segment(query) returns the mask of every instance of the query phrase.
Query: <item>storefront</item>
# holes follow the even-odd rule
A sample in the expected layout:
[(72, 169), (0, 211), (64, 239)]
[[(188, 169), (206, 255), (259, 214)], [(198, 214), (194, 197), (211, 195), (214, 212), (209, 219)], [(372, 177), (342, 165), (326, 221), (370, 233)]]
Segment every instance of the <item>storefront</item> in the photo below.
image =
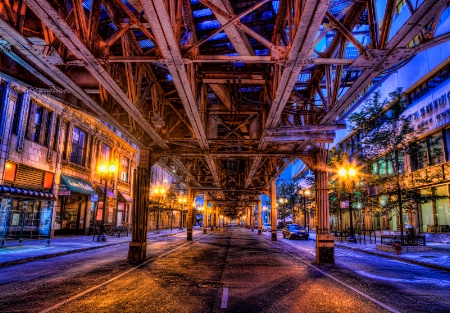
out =
[(133, 200), (130, 196), (130, 195), (124, 192), (120, 191), (119, 190), (119, 194), (117, 208), (117, 226), (124, 224), (130, 223), (129, 217), (130, 218), (131, 207)]
[(98, 200), (98, 196), (93, 186), (87, 181), (77, 178), (65, 175), (61, 175), (55, 219), (55, 235), (64, 235), (73, 234), (78, 235), (87, 234), (91, 221), (90, 213), (95, 206), (95, 202)]
[(97, 210), (96, 221), (104, 221), (105, 226), (116, 226), (117, 220), (117, 197), (111, 189), (107, 188), (106, 197), (106, 211), (103, 210), (104, 206), (105, 195), (104, 190), (105, 190), (104, 186), (97, 186), (97, 190), (99, 197), (98, 208)]
[(46, 238), (50, 235), (53, 204), (54, 202), (54, 197), (51, 193), (7, 186), (0, 186), (0, 239), (3, 246), (5, 240), (19, 240), (20, 243), (23, 239), (35, 239)]

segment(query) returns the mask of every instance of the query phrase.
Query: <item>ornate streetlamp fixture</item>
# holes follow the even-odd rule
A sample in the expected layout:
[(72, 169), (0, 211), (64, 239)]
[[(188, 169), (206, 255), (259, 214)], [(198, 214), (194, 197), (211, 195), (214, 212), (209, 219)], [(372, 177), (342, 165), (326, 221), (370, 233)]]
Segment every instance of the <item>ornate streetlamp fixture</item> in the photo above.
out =
[(352, 195), (354, 187), (354, 182), (358, 175), (357, 171), (354, 166), (351, 166), (347, 167), (341, 167), (338, 172), (339, 175), (344, 181), (349, 188), (348, 187), (349, 193), (348, 199), (349, 205), (348, 203), (350, 219), (349, 235), (348, 242), (352, 243), (356, 243), (356, 239), (354, 234), (353, 221), (353, 215), (352, 208), (353, 210), (352, 199)]
[[(116, 171), (116, 167), (114, 164), (110, 164), (109, 166), (103, 163), (102, 163), (99, 168), (100, 177), (104, 180), (104, 196), (103, 203), (102, 220), (100, 226), (100, 232), (97, 238), (97, 241), (106, 241), (106, 237), (104, 233), (104, 226), (105, 214), (107, 207), (107, 196), (108, 184), (108, 180), (113, 178)], [(93, 225), (94, 227), (93, 243), (94, 242), (95, 230), (95, 221), (96, 215), (94, 211)]]

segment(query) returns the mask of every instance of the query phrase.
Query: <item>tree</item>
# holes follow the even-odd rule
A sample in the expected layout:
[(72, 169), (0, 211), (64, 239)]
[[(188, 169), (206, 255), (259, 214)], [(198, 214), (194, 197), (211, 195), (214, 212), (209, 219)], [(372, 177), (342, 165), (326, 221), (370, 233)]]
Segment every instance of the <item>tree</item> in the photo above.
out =
[(418, 136), (425, 130), (414, 128), (408, 116), (402, 115), (408, 105), (406, 101), (402, 96), (400, 89), (390, 94), (390, 98), (381, 101), (380, 94), (376, 93), (366, 101), (359, 112), (352, 114), (349, 118), (351, 128), (360, 139), (360, 144), (356, 147), (352, 147), (353, 151), (365, 165), (367, 188), (376, 189), (377, 196), (369, 198), (369, 209), (383, 213), (394, 212), (398, 213), (400, 217), (400, 228), (402, 236), (404, 228), (403, 213), (415, 213), (415, 204), (423, 203), (443, 197), (419, 191), (420, 178), (411, 182), (411, 165), (415, 162), (405, 162), (405, 160), (420, 160), (427, 156), (424, 145), (430, 148), (433, 153), (437, 154), (441, 153), (436, 145), (436, 141), (429, 138), (419, 139)]
[(286, 218), (292, 216), (294, 220), (298, 213), (295, 209), (295, 205), (299, 202), (299, 187), (292, 182), (283, 182), (277, 186), (277, 196), (278, 202), (277, 211), (280, 218), (285, 223)]

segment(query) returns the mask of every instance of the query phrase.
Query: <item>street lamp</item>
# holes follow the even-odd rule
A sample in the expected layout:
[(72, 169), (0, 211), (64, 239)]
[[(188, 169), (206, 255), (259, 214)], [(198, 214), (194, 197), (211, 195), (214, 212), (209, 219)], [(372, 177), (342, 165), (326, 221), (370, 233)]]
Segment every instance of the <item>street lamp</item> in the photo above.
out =
[[(288, 202), (288, 199), (284, 198), (280, 198), (278, 201), (280, 205), (281, 205), (283, 209), (283, 227), (284, 227), (286, 223), (285, 218), (286, 220), (286, 215), (285, 204), (289, 203)], [(279, 212), (280, 215), (282, 212)]]
[(165, 196), (166, 192), (165, 188), (163, 187), (156, 187), (155, 189), (154, 187), (153, 194), (155, 198), (156, 196), (157, 202), (157, 209), (156, 224), (156, 228), (155, 233), (158, 234), (159, 232), (159, 225), (160, 211), (161, 199)]
[(352, 166), (348, 167), (349, 168), (341, 167), (339, 170), (339, 176), (343, 178), (345, 180), (349, 180), (350, 184), (349, 191), (349, 200), (348, 198), (349, 203), (350, 227), (349, 229), (350, 233), (349, 235), (348, 242), (352, 243), (356, 243), (356, 239), (354, 233), (353, 223), (352, 202), (352, 195), (354, 184), (354, 180), (356, 179), (357, 173), (356, 169)]
[(182, 230), (183, 228), (183, 213), (185, 209), (185, 205), (187, 204), (187, 198), (182, 196), (183, 197), (178, 198), (178, 202), (181, 208), (180, 211), (180, 219), (179, 217), (180, 222), (179, 229)]
[(262, 209), (264, 213), (264, 223), (268, 223), (268, 217), (267, 219), (268, 215), (267, 217), (268, 208), (267, 206), (263, 206)]
[[(102, 220), (100, 226), (100, 232), (97, 238), (97, 241), (106, 241), (106, 237), (104, 233), (104, 226), (105, 214), (107, 207), (107, 196), (108, 180), (114, 177), (114, 173), (116, 172), (116, 167), (113, 163), (108, 166), (106, 164), (102, 163), (99, 168), (100, 177), (104, 180), (104, 196), (103, 203)], [(94, 211), (94, 216), (93, 220), (94, 226), (94, 231), (93, 240), (94, 242), (95, 230), (95, 220), (96, 216)]]
[(308, 231), (309, 234), (309, 224), (307, 224), (307, 216), (306, 203), (306, 199), (310, 194), (311, 193), (309, 189), (303, 189), (299, 190), (299, 194), (302, 196), (303, 205), (304, 215), (304, 226)]

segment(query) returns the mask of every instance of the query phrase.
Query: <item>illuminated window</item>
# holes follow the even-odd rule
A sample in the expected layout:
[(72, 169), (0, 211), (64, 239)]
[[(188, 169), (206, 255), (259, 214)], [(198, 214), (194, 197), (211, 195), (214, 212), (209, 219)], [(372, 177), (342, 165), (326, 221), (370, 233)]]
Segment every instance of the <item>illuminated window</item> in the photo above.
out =
[(125, 157), (123, 157), (121, 163), (121, 170), (120, 179), (125, 182), (129, 182), (128, 174), (129, 172), (129, 159)]
[(7, 162), (6, 163), (5, 167), (4, 180), (7, 181), (15, 181), (16, 172), (17, 166), (15, 163)]

